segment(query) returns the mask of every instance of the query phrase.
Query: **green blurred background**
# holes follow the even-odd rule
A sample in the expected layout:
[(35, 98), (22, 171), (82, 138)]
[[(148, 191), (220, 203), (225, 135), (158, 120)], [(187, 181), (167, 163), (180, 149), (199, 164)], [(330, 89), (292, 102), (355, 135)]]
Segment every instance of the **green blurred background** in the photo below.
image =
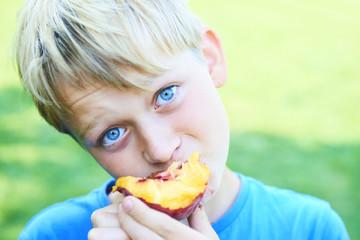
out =
[[(343, 219), (352, 239), (360, 239), (360, 168), (358, 162), (360, 158), (360, 19), (360, 2), (356, 0), (221, 0), (192, 0), (189, 5), (201, 18), (218, 32), (222, 39), (228, 63), (229, 81), (220, 91), (229, 114), (231, 129), (231, 141), (229, 166), (233, 169), (254, 177), (268, 184), (313, 195), (327, 200)], [(17, 0), (0, 0), (0, 72), (0, 219), (1, 239), (15, 239), (30, 217), (48, 205), (84, 194), (101, 185), (109, 176), (69, 137), (59, 134), (40, 118), (29, 97), (22, 89), (9, 54), (16, 22), (16, 14), (23, 1)]]

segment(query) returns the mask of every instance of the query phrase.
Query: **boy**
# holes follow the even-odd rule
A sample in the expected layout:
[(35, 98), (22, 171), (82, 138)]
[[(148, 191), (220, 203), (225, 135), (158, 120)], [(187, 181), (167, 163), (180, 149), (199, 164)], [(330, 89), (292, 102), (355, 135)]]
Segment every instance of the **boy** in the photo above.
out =
[(227, 158), (229, 142), (229, 130), (226, 113), (216, 90), (226, 83), (227, 72), (224, 54), (219, 38), (212, 29), (200, 23), (191, 13), (183, 0), (51, 0), (45, 1), (27, 0), (20, 14), (17, 47), (17, 60), (24, 84), (31, 94), (42, 116), (59, 131), (70, 135), (115, 179), (121, 176), (147, 176), (153, 172), (164, 170), (174, 161), (185, 161), (193, 151), (198, 150), (211, 173), (203, 203), (189, 218), (179, 222), (164, 214), (151, 209), (134, 197), (123, 198), (110, 192), (115, 180), (110, 180), (98, 189), (85, 196), (69, 200), (49, 207), (32, 219), (20, 235), (20, 239), (135, 239), (349, 239), (340, 217), (322, 200), (288, 191), (266, 186), (253, 179), (231, 171), (225, 165)]

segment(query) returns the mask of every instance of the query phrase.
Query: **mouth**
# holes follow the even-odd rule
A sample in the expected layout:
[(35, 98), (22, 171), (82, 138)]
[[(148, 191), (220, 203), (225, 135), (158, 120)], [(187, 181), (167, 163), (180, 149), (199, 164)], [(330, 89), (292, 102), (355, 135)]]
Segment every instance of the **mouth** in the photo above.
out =
[[(178, 170), (181, 170), (184, 165), (190, 161), (188, 160), (195, 156), (191, 155), (188, 158), (182, 161), (178, 160), (170, 162), (167, 167), (161, 170), (150, 173), (151, 174), (146, 177), (141, 178), (144, 179), (158, 179), (164, 181), (177, 178), (178, 176)], [(196, 158), (199, 163), (205, 166), (207, 166), (206, 165), (201, 156), (201, 154), (196, 151), (194, 151), (193, 154), (196, 152), (197, 154)]]

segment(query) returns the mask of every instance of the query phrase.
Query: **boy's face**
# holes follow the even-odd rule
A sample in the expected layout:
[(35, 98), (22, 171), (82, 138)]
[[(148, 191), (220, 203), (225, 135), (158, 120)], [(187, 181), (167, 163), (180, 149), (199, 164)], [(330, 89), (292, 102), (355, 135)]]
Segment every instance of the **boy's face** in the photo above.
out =
[[(209, 167), (211, 174), (206, 197), (210, 196), (219, 186), (227, 157), (229, 141), (229, 133), (227, 116), (216, 89), (217, 85), (210, 76), (208, 65), (200, 60), (189, 50), (172, 57), (167, 57), (163, 60), (172, 65), (169, 71), (146, 84), (150, 91), (134, 90), (122, 90), (106, 85), (90, 86), (84, 90), (68, 85), (64, 86), (64, 94), (74, 115), (67, 121), (67, 126), (77, 139), (84, 146), (103, 168), (116, 178), (129, 175), (134, 176), (147, 176), (153, 172), (166, 169), (175, 160), (185, 161), (196, 150), (200, 151), (202, 161)], [(142, 82), (146, 80), (145, 76), (134, 74), (132, 79), (137, 82)]]

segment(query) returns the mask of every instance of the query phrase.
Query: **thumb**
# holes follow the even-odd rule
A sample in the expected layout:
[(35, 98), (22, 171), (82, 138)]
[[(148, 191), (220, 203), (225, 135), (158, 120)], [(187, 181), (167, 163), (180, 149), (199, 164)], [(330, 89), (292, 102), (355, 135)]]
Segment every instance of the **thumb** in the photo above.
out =
[(206, 214), (205, 211), (203, 204), (200, 204), (193, 213), (189, 216), (188, 221), (191, 228), (199, 232), (212, 239), (219, 239), (216, 233), (212, 227)]

